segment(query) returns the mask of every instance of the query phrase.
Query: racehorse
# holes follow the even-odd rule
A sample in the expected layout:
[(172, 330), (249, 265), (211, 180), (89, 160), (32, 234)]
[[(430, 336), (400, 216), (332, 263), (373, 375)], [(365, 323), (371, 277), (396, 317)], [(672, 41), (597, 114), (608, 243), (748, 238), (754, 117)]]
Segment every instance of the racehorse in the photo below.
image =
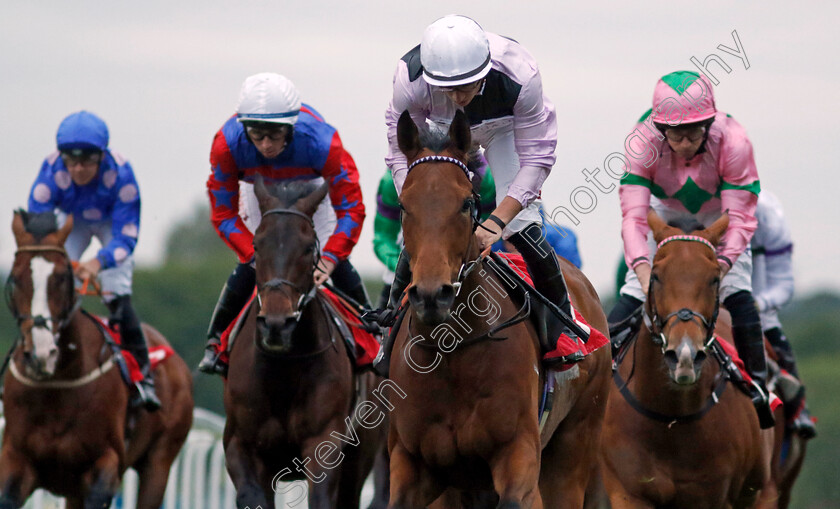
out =
[[(152, 371), (162, 408), (152, 414), (140, 408), (128, 409), (130, 392), (114, 365), (112, 349), (106, 342), (103, 329), (88, 315), (80, 310), (70, 261), (63, 245), (72, 228), (72, 216), (60, 229), (34, 234), (27, 230), (27, 214), (16, 211), (12, 226), (18, 248), (7, 286), (7, 298), (18, 322), (22, 343), (14, 351), (4, 379), (4, 410), (6, 422), (0, 455), (0, 508), (19, 508), (37, 487), (67, 498), (67, 508), (109, 508), (126, 468), (133, 467), (139, 475), (138, 508), (151, 509), (161, 507), (170, 468), (186, 438), (192, 423), (193, 398), (191, 373), (181, 358), (174, 354)], [(150, 346), (168, 345), (166, 339), (152, 327), (142, 324)]]
[(749, 397), (736, 389), (725, 390), (729, 384), (716, 362), (705, 359), (716, 352), (710, 349), (719, 308), (720, 271), (715, 249), (728, 225), (726, 214), (706, 229), (693, 231), (690, 235), (667, 224), (651, 209), (647, 219), (659, 247), (653, 261), (649, 291), (645, 306), (645, 324), (619, 364), (608, 405), (602, 440), (602, 472), (613, 509), (666, 507), (721, 508), (738, 507), (775, 507), (776, 490), (771, 473), (771, 458), (775, 435), (783, 425), (777, 411), (777, 430), (760, 431), (757, 415)]
[[(314, 285), (313, 276), (320, 251), (312, 217), (318, 205), (326, 197), (327, 187), (303, 182), (279, 183), (269, 188), (258, 175), (254, 188), (263, 217), (254, 235), (257, 293), (230, 353), (230, 364), (224, 399), (227, 416), (224, 439), (227, 467), (237, 491), (236, 507), (274, 508), (274, 489), (280, 489), (280, 481), (309, 480), (309, 508), (358, 508), (362, 485), (373, 464), (376, 451), (384, 440), (387, 426), (358, 426), (353, 410), (357, 384), (361, 383), (370, 388), (376, 379), (372, 373), (356, 374), (339, 330), (326, 309), (325, 301)], [(377, 403), (365, 400), (366, 409), (376, 415)]]
[[(457, 112), (447, 133), (420, 132), (407, 111), (400, 117), (397, 129), (399, 146), (411, 167), (400, 197), (406, 251), (410, 258), (412, 279), (407, 292), (409, 309), (400, 323), (390, 364), (391, 379), (408, 395), (391, 412), (389, 444), (391, 459), (391, 509), (423, 508), (442, 496), (432, 507), (460, 507), (451, 489), (468, 493), (484, 489), (499, 495), (499, 508), (580, 508), (595, 461), (609, 383), (609, 352), (603, 348), (587, 356), (558, 387), (553, 406), (554, 423), (541, 434), (537, 414), (544, 378), (554, 374), (541, 369), (541, 350), (531, 321), (512, 320), (524, 303), (492, 296), (495, 288), (505, 287), (499, 276), (479, 261), (480, 255), (474, 234), (476, 201), (465, 164), (471, 133), (464, 113)], [(582, 273), (561, 258), (561, 264), (574, 305), (593, 328), (606, 332), (608, 326), (596, 293)], [(492, 324), (503, 328), (488, 334)]]

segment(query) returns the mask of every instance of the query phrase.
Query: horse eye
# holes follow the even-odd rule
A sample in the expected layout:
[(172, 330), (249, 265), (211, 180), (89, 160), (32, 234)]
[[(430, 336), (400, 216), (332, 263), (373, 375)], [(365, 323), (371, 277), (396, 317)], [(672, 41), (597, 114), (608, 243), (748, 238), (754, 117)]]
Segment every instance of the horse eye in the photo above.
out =
[(714, 286), (720, 283), (720, 278), (718, 277), (714, 277), (711, 282), (710, 285), (710, 286)]
[(473, 200), (471, 199), (466, 199), (462, 205), (461, 212), (466, 212), (472, 209), (473, 204)]
[(653, 282), (660, 282), (660, 279), (658, 275), (654, 273), (652, 273), (650, 277), (650, 280)]

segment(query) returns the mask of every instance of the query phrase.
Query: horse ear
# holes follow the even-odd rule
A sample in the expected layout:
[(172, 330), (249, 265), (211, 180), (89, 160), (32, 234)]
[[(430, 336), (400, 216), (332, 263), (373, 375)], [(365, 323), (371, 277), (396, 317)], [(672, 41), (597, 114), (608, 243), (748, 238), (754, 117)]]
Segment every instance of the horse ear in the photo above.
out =
[(57, 238), (59, 246), (63, 246), (70, 233), (72, 232), (74, 221), (72, 214), (68, 214), (65, 221), (64, 225), (57, 231)]
[(419, 131), (411, 116), (407, 109), (401, 115), (397, 124), (397, 137), (399, 148), (408, 159), (414, 159), (420, 150)]
[(455, 115), (449, 129), (449, 136), (453, 147), (462, 154), (466, 154), (469, 151), (471, 143), (471, 136), (469, 124), (466, 115), (463, 111), (458, 110)]
[(729, 215), (727, 210), (722, 216), (706, 229), (697, 233), (708, 240), (713, 244), (717, 246), (721, 238), (725, 232), (729, 224)]
[(650, 208), (647, 216), (647, 221), (652, 231), (655, 240), (658, 243), (665, 238), (669, 233), (665, 231), (669, 229), (669, 227), (661, 217), (657, 214), (653, 208)]
[(308, 195), (300, 199), (295, 203), (295, 207), (309, 216), (313, 216), (319, 205), (325, 198), (329, 189), (329, 184), (325, 181), (322, 185)]
[(265, 184), (264, 177), (260, 174), (256, 174), (255, 176), (253, 188), (261, 211), (264, 212), (273, 208), (276, 198), (272, 196)]

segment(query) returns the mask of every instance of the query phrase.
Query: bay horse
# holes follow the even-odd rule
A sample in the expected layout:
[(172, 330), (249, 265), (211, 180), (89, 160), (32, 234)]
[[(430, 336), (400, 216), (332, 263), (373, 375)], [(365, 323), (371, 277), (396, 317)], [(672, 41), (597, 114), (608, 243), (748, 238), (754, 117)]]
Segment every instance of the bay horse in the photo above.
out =
[[(138, 508), (151, 509), (160, 507), (165, 493), (170, 467), (186, 439), (192, 423), (193, 398), (191, 373), (183, 360), (175, 354), (161, 363), (153, 372), (157, 392), (163, 407), (152, 414), (140, 408), (128, 409), (130, 392), (114, 365), (113, 353), (95, 320), (79, 309), (71, 263), (63, 245), (72, 228), (72, 216), (62, 227), (43, 236), (28, 231), (24, 213), (15, 212), (12, 228), (18, 246), (7, 287), (7, 298), (18, 322), (22, 342), (14, 351), (4, 379), (4, 410), (6, 421), (0, 453), (0, 508), (19, 508), (37, 487), (67, 498), (67, 508), (109, 508), (126, 468), (133, 467), (139, 475)], [(168, 345), (166, 339), (150, 325), (141, 324), (150, 346)]]
[[(606, 347), (595, 351), (578, 364), (555, 393), (551, 424), (541, 433), (538, 421), (538, 407), (545, 377), (555, 375), (542, 369), (541, 349), (532, 322), (512, 320), (524, 303), (491, 296), (504, 285), (499, 276), (479, 261), (480, 253), (474, 234), (476, 201), (465, 164), (471, 133), (464, 113), (457, 112), (447, 133), (420, 132), (407, 111), (399, 119), (397, 131), (400, 150), (406, 155), (410, 169), (400, 197), (405, 245), (413, 275), (408, 291), (409, 308), (398, 327), (390, 368), (391, 379), (408, 395), (392, 409), (389, 438), (391, 462), (390, 509), (418, 509), (434, 503), (433, 507), (460, 507), (459, 498), (451, 496), (453, 488), (467, 495), (482, 490), (498, 495), (498, 508), (582, 508), (585, 492), (596, 463), (600, 429), (609, 385), (610, 354)], [(607, 322), (596, 293), (584, 275), (564, 259), (559, 259), (574, 304), (591, 326), (607, 335)], [(505, 327), (489, 336), (490, 326)]]
[[(357, 383), (372, 387), (376, 379), (372, 373), (357, 373), (343, 343), (344, 339), (326, 309), (323, 298), (314, 285), (313, 275), (320, 251), (312, 216), (329, 189), (310, 182), (277, 183), (270, 188), (258, 175), (254, 188), (263, 218), (254, 235), (257, 293), (230, 353), (230, 361), (224, 396), (227, 419), (223, 437), (228, 471), (236, 488), (236, 507), (275, 508), (274, 496), (282, 481), (306, 480), (309, 484), (309, 508), (358, 508), (361, 490), (377, 451), (385, 440), (386, 426), (358, 425), (354, 411)], [(367, 411), (377, 416), (378, 402), (364, 401)]]
[[(706, 362), (719, 308), (720, 271), (715, 249), (728, 225), (726, 214), (707, 228), (686, 235), (682, 230), (668, 225), (651, 209), (647, 219), (659, 248), (653, 259), (650, 287), (644, 309), (645, 323), (617, 369), (616, 383), (612, 386), (602, 438), (601, 470), (613, 509), (667, 507), (718, 508), (776, 507), (776, 490), (771, 473), (771, 459), (777, 434), (783, 426), (779, 410), (776, 416), (778, 429), (761, 431), (755, 410), (748, 396), (729, 385), (715, 360)], [(630, 396), (623, 397), (619, 383)]]

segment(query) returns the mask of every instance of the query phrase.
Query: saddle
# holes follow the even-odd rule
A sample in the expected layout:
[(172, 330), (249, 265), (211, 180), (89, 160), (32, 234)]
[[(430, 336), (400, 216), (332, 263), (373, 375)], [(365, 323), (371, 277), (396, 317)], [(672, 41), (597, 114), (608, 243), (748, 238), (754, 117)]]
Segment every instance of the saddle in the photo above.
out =
[[(313, 303), (320, 305), (342, 338), (348, 354), (357, 369), (364, 369), (371, 365), (379, 350), (379, 342), (360, 318), (352, 305), (328, 289), (320, 288), (317, 293)], [(236, 319), (224, 332), (221, 337), (221, 350), (220, 359), (226, 364), (229, 360), (229, 354), (237, 337), (249, 314), (253, 300), (256, 294), (254, 293)]]
[[(106, 345), (110, 348), (123, 380), (131, 390), (135, 384), (143, 379), (143, 375), (136, 360), (130, 351), (123, 349), (119, 329), (116, 325), (109, 325), (104, 318), (94, 315), (82, 310), (82, 312), (92, 320), (103, 335)], [(174, 350), (169, 345), (152, 346), (148, 344), (149, 352), (150, 370), (154, 370), (159, 364), (174, 354)]]

